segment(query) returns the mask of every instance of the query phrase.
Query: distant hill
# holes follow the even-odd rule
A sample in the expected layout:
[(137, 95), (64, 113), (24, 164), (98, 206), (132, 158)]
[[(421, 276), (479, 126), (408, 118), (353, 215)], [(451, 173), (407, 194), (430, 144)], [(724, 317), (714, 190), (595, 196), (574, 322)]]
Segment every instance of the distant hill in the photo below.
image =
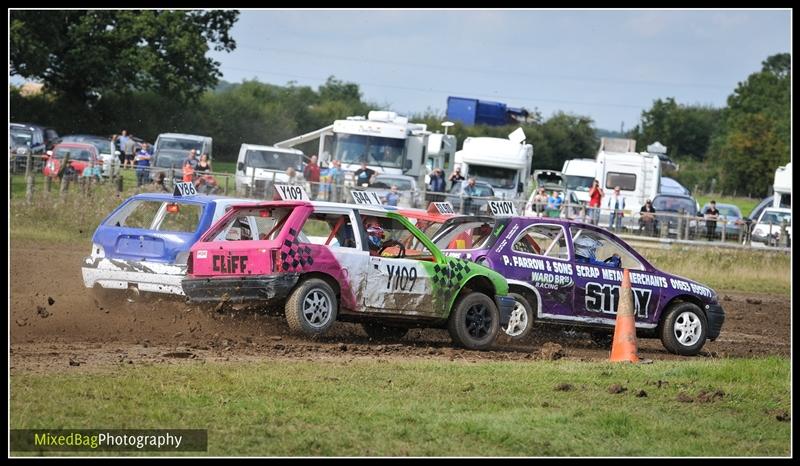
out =
[(621, 133), (618, 131), (596, 128), (595, 130), (595, 134), (598, 139), (602, 137), (617, 138), (622, 138), (624, 139), (629, 137), (626, 133)]
[(224, 80), (220, 80), (213, 90), (214, 93), (221, 93), (226, 91), (233, 87), (234, 87), (240, 84), (236, 83), (232, 83)]

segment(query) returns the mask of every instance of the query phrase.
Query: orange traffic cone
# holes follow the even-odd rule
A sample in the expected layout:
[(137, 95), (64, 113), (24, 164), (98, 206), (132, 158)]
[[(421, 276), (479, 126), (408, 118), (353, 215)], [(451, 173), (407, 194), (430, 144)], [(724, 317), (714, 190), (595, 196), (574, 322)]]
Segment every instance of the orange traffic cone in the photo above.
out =
[(637, 355), (637, 348), (636, 333), (633, 300), (629, 270), (624, 269), (616, 320), (615, 329), (610, 357), (610, 361), (615, 362), (622, 361), (639, 362), (639, 358)]

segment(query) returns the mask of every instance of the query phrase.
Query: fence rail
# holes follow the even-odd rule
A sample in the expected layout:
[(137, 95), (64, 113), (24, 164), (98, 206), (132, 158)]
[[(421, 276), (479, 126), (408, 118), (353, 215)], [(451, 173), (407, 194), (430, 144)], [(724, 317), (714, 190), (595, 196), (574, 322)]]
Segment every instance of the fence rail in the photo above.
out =
[[(749, 248), (761, 243), (767, 246), (788, 248), (790, 244), (787, 223), (769, 224), (767, 237), (753, 238), (753, 223), (741, 220), (733, 221), (721, 217), (717, 220), (671, 212), (657, 212), (652, 218), (638, 212), (622, 211), (622, 216), (618, 218), (612, 208), (588, 208), (584, 205), (563, 203), (556, 208), (543, 204), (533, 204), (522, 198), (485, 197), (421, 190), (397, 190), (399, 197), (396, 206), (410, 208), (427, 208), (430, 202), (450, 202), (457, 213), (471, 215), (489, 215), (488, 200), (510, 200), (520, 215), (568, 219), (600, 226), (614, 232), (624, 238), (667, 243), (737, 245)], [(126, 183), (132, 183), (138, 191), (150, 191), (173, 192), (175, 181), (183, 181), (182, 173), (174, 167), (142, 167), (130, 169), (112, 169), (107, 173), (63, 173), (61, 177), (42, 175), (45, 157), (28, 154), (23, 175), (19, 169), (9, 170), (9, 185), (13, 194), (14, 177), (24, 176), (26, 202), (30, 203), (40, 183), (44, 193), (52, 193), (54, 183), (59, 183), (59, 195), (63, 197), (74, 190), (84, 195), (90, 194), (95, 187), (104, 184), (112, 184), (118, 193), (123, 193)], [(377, 191), (384, 203), (388, 203), (387, 194), (391, 189), (366, 188), (347, 183), (309, 182), (297, 179), (287, 181), (274, 174), (267, 178), (257, 177), (253, 174), (237, 179), (235, 174), (216, 172), (196, 172), (192, 179), (201, 194), (216, 194), (263, 200), (274, 200), (274, 184), (293, 184), (303, 186), (313, 200), (353, 203), (352, 191)], [(16, 165), (17, 160), (10, 157), (10, 166)], [(158, 183), (159, 173), (164, 173), (162, 182)], [(137, 176), (124, 176), (127, 172)]]

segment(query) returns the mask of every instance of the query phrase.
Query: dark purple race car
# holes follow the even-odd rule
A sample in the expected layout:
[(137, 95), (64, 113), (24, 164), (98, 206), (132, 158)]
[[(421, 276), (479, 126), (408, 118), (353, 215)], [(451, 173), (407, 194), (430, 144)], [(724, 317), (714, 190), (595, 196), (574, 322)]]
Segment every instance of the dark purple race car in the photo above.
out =
[(634, 298), (637, 334), (643, 337), (658, 337), (669, 352), (684, 355), (696, 355), (708, 339), (712, 341), (719, 336), (724, 319), (724, 312), (718, 301), (716, 291), (687, 279), (659, 271), (621, 239), (603, 229), (583, 223), (549, 218), (469, 216), (452, 218), (445, 223), (433, 239), (446, 254), (474, 261), (499, 272), (507, 278), (511, 294), (518, 302), (506, 332), (513, 338), (521, 338), (531, 331), (533, 320), (588, 328), (596, 339), (607, 338), (614, 328), (623, 268), (629, 268)]

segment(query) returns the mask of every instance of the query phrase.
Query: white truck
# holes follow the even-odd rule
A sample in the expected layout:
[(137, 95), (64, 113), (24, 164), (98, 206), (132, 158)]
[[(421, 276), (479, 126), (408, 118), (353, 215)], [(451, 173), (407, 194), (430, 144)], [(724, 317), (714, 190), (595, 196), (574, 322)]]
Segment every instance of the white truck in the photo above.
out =
[(426, 176), (433, 167), (447, 168), (456, 149), (456, 138), (452, 135), (429, 132), (426, 124), (410, 123), (407, 118), (390, 111), (370, 111), (367, 117), (359, 116), (348, 117), (343, 120), (336, 120), (332, 125), (274, 144), (275, 147), (288, 148), (319, 139), (318, 153), (320, 162), (329, 162), (340, 159), (345, 174), (346, 184), (353, 185), (352, 174), (361, 167), (362, 162), (366, 162), (367, 166), (378, 173), (391, 174), (403, 174), (416, 178), (420, 184), (424, 184)]
[(303, 152), (297, 149), (283, 148), (262, 145), (242, 144), (240, 150), (237, 161), (235, 183), (237, 192), (246, 193), (267, 193), (271, 186), (275, 184), (285, 184), (289, 182), (287, 171), (290, 167), (294, 168), (297, 176), (296, 181), (302, 180), (304, 156)]
[(597, 169), (598, 165), (596, 159), (581, 159), (565, 160), (562, 170), (562, 174), (565, 179), (565, 183), (567, 192), (574, 192), (578, 200), (582, 203), (588, 204), (590, 199), (589, 195), (589, 191), (594, 181), (597, 177)]
[[(625, 200), (625, 224), (629, 224), (648, 198), (652, 200), (659, 192), (661, 177), (661, 160), (657, 155), (646, 152), (639, 153), (635, 152), (636, 141), (629, 139), (601, 138), (601, 144), (596, 158), (597, 166), (597, 176), (605, 195), (602, 201), (602, 207), (606, 209), (608, 200), (616, 186), (620, 187), (621, 193)], [(603, 211), (603, 216), (607, 218), (609, 213)]]
[(790, 161), (788, 164), (782, 167), (778, 167), (775, 173), (775, 177), (773, 187), (774, 196), (773, 201), (773, 207), (777, 208), (781, 207), (781, 204), (787, 204), (791, 205), (792, 172), (792, 165)]
[(520, 128), (510, 134), (507, 139), (486, 137), (470, 137), (464, 140), (462, 149), (455, 153), (454, 167), (461, 167), (461, 173), (467, 177), (475, 176), (478, 180), (487, 182), (491, 185), (497, 196), (506, 199), (515, 199), (524, 195), (530, 180), (530, 172), (533, 153), (533, 145), (524, 143), (525, 137), (524, 132)]

